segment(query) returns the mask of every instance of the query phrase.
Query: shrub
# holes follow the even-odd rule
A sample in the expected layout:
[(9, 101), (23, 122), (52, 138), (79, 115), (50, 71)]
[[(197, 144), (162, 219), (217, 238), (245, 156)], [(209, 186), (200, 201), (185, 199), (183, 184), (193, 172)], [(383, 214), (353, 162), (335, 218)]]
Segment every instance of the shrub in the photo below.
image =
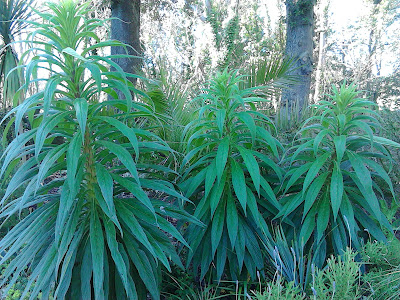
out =
[(379, 269), (380, 270), (388, 270), (400, 265), (400, 241), (396, 237), (392, 237), (387, 243), (375, 241), (370, 241), (363, 246), (361, 253), (363, 262), (367, 264), (369, 270)]
[(255, 293), (255, 297), (252, 299), (259, 300), (300, 300), (305, 299), (305, 296), (299, 287), (295, 285), (293, 281), (286, 283), (283, 282), (281, 277), (279, 275), (277, 278), (267, 284), (267, 288), (263, 293), (259, 292)]
[(365, 294), (370, 294), (372, 299), (398, 299), (400, 296), (399, 290), (400, 284), (400, 272), (399, 268), (400, 262), (400, 243), (395, 236), (387, 242), (389, 243), (375, 242), (369, 242), (363, 247), (363, 251), (361, 252), (363, 260), (366, 264), (368, 271), (363, 277), (364, 284), (363, 286)]
[(359, 285), (360, 277), (360, 264), (355, 261), (356, 254), (349, 247), (343, 255), (336, 258), (332, 256), (328, 259), (326, 268), (322, 270), (315, 269), (311, 286), (312, 294), (318, 299), (330, 299), (334, 300), (359, 299), (360, 295), (360, 289)]
[(273, 190), (273, 182), (279, 181), (281, 170), (274, 161), (278, 156), (279, 143), (268, 131), (274, 127), (269, 119), (254, 109), (253, 103), (264, 100), (253, 95), (256, 89), (239, 87), (242, 79), (233, 72), (224, 71), (211, 80), (209, 86), (199, 98), (204, 102), (199, 111), (199, 119), (192, 122), (186, 127), (188, 146), (183, 168), (181, 186), (185, 193), (195, 204), (194, 215), (206, 225), (205, 229), (190, 224), (185, 234), (192, 251), (188, 252), (187, 265), (193, 264), (194, 273), (201, 269), (200, 279), (210, 270), (215, 274), (214, 278), (220, 279), (226, 269), (235, 281), (242, 272), (247, 277), (248, 271), (252, 278), (256, 278), (256, 270), (264, 269), (264, 260), (261, 252), (262, 246), (261, 241), (263, 236), (269, 235), (269, 229), (263, 217), (274, 216), (281, 209)]
[[(6, 252), (0, 264), (11, 259), (0, 285), (8, 283), (10, 289), (26, 268), (30, 269), (30, 276), (21, 299), (30, 292), (30, 299), (35, 299), (41, 291), (44, 300), (51, 294), (60, 299), (145, 299), (148, 290), (154, 300), (159, 298), (160, 266), (170, 269), (170, 260), (182, 265), (168, 236), (187, 244), (174, 226), (165, 220), (166, 216), (194, 220), (178, 208), (163, 202), (150, 199), (146, 191), (157, 190), (171, 196), (185, 200), (174, 188), (173, 184), (160, 179), (159, 167), (148, 163), (136, 164), (142, 153), (168, 153), (169, 147), (155, 135), (144, 129), (135, 127), (136, 117), (152, 117), (151, 112), (145, 105), (132, 101), (131, 93), (144, 94), (138, 90), (126, 79), (133, 74), (126, 74), (112, 61), (113, 56), (99, 56), (94, 53), (101, 47), (123, 45), (116, 41), (101, 42), (94, 32), (103, 23), (98, 19), (85, 20), (88, 4), (81, 5), (74, 1), (67, 0), (56, 3), (47, 3), (48, 11), (39, 14), (42, 20), (33, 23), (37, 30), (31, 35), (30, 42), (33, 46), (25, 55), (34, 51), (38, 52), (25, 68), (26, 86), (41, 79), (31, 79), (31, 75), (41, 68), (51, 72), (43, 90), (29, 97), (9, 114), (15, 114), (15, 128), (17, 132), (24, 114), (28, 114), (32, 128), (18, 135), (6, 148), (2, 157), (1, 177), (6, 178), (11, 170), (16, 169), (1, 201), (2, 207), (1, 216), (7, 219), (29, 206), (36, 205), (37, 209), (18, 223), (0, 242), (0, 252)], [(20, 186), (26, 186), (23, 195), (4, 205)], [(96, 43), (86, 49), (82, 46), (88, 38), (93, 39)], [(100, 102), (98, 97), (102, 94), (109, 95), (110, 99)], [(118, 99), (115, 89), (120, 90), (126, 99)], [(142, 171), (152, 170), (149, 176), (141, 176)], [(60, 136), (63, 143), (57, 144), (52, 141)], [(59, 178), (51, 180), (45, 180), (55, 175)], [(108, 71), (111, 65), (116, 71)], [(169, 172), (168, 168), (163, 168), (163, 172)], [(25, 162), (18, 166), (23, 157)]]
[(274, 266), (275, 275), (277, 274), (283, 278), (288, 282), (293, 282), (293, 285), (300, 289), (301, 291), (305, 292), (308, 288), (312, 275), (312, 265), (315, 263), (312, 251), (306, 253), (304, 242), (300, 243), (295, 235), (292, 239), (286, 238), (283, 227), (277, 227), (273, 233), (273, 239), (267, 239), (265, 245), (269, 258), (270, 264)]
[[(400, 144), (400, 111), (398, 110), (392, 111), (384, 109), (378, 112), (381, 117), (383, 130), (381, 131), (381, 135), (384, 137), (394, 141)], [(393, 182), (398, 185), (400, 182), (400, 172), (399, 168), (393, 168), (389, 174)], [(396, 148), (392, 148), (394, 149), (390, 149), (391, 154), (396, 163), (396, 164), (400, 164), (400, 149)], [(396, 191), (399, 193), (399, 190)]]
[(325, 259), (325, 253), (342, 253), (349, 244), (361, 249), (360, 235), (364, 230), (379, 240), (386, 240), (382, 227), (389, 231), (393, 230), (382, 211), (381, 203), (377, 197), (384, 197), (383, 190), (375, 183), (375, 178), (382, 178), (393, 197), (395, 197), (392, 183), (387, 173), (377, 160), (391, 160), (390, 154), (385, 146), (391, 146), (400, 147), (397, 143), (374, 135), (374, 131), (380, 128), (372, 102), (357, 98), (356, 86), (348, 86), (342, 85), (338, 91), (334, 86), (330, 101), (322, 101), (315, 106), (316, 115), (308, 119), (298, 134), (303, 136), (298, 139), (298, 144), (286, 155), (286, 162), (292, 164), (286, 175), (283, 190), (286, 195), (280, 201), (283, 207), (278, 216), (293, 222), (295, 228), (300, 228), (299, 238), (306, 243), (313, 235), (314, 246), (320, 248), (317, 252), (320, 257), (318, 265), (322, 265)]
[(266, 290), (261, 295), (261, 292), (257, 293), (255, 299), (259, 300), (270, 299), (280, 299), (284, 300), (299, 299), (314, 299), (318, 300), (335, 299), (339, 300), (346, 299), (360, 299), (361, 295), (360, 281), (361, 277), (360, 268), (361, 264), (355, 261), (355, 256), (358, 254), (354, 252), (348, 247), (343, 255), (337, 257), (331, 256), (327, 261), (327, 266), (321, 270), (312, 265), (311, 272), (312, 280), (307, 288), (303, 290), (295, 281), (288, 281), (284, 284), (278, 272), (272, 282), (268, 282)]

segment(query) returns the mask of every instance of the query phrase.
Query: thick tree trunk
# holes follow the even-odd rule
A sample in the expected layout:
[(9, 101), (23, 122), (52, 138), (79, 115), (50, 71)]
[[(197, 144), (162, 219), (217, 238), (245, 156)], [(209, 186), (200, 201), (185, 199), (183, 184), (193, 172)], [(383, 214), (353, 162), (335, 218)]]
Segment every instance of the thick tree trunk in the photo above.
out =
[[(111, 39), (118, 40), (126, 44), (132, 46), (126, 49), (122, 47), (111, 47), (111, 54), (127, 54), (137, 56), (137, 58), (115, 58), (114, 61), (126, 72), (136, 74), (140, 69), (142, 64), (142, 60), (140, 57), (142, 53), (141, 49), (140, 40), (140, 0), (112, 0), (111, 5), (111, 14), (113, 19), (111, 21)], [(134, 83), (137, 81), (133, 79), (132, 82)]]
[(299, 110), (303, 109), (308, 102), (310, 93), (311, 77), (313, 69), (313, 61), (312, 57), (313, 53), (314, 6), (315, 4), (315, 0), (286, 0), (286, 17), (287, 29), (285, 55), (294, 59), (295, 59), (295, 67), (291, 75), (298, 75), (298, 83), (289, 90), (285, 90), (282, 95), (282, 105), (287, 107), (288, 113), (292, 110), (294, 106), (298, 106)]

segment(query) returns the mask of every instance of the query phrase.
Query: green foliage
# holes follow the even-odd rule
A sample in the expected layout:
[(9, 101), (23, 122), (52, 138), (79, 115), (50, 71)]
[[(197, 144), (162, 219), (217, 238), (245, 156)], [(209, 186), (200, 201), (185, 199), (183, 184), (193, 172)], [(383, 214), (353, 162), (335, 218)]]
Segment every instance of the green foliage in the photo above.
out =
[[(6, 294), (7, 295), (3, 295), (1, 291), (0, 293), (0, 297), (2, 297), (2, 299), (9, 300), (16, 300), (21, 299), (21, 296), (24, 288), (28, 280), (28, 274), (24, 273), (16, 283), (10, 288)], [(1, 265), (0, 270), (0, 277), (2, 280), (5, 269), (8, 265), (8, 263)], [(23, 300), (28, 299), (27, 297)], [(29, 297), (29, 293), (27, 296)]]
[[(256, 293), (255, 299), (259, 300), (270, 299), (280, 299), (284, 300), (299, 299), (312, 299), (319, 300), (335, 299), (339, 300), (344, 299), (360, 299), (361, 295), (361, 291), (360, 280), (361, 276), (360, 269), (360, 263), (355, 261), (356, 253), (349, 248), (343, 254), (337, 258), (333, 256), (327, 260), (327, 265), (324, 269), (320, 270), (313, 265), (311, 274), (312, 280), (308, 285), (306, 290), (301, 288), (294, 280), (284, 283), (281, 276), (277, 273), (273, 280), (267, 283), (266, 289), (261, 295), (261, 292)], [(282, 253), (283, 257), (287, 253)]]
[[(1, 0), (0, 3), (0, 81), (2, 85), (3, 92), (2, 96), (3, 104), (3, 110), (12, 104), (12, 100), (16, 92), (24, 82), (19, 72), (15, 70), (18, 64), (18, 57), (13, 47), (14, 38), (24, 30), (28, 26), (28, 22), (23, 22), (31, 17), (32, 12), (30, 7), (35, 0)], [(16, 105), (19, 99), (14, 99), (14, 105)]]
[(198, 284), (193, 276), (182, 270), (177, 268), (173, 268), (171, 273), (167, 273), (162, 284), (162, 294), (166, 299), (173, 300), (193, 300), (191, 299), (201, 300), (224, 299), (225, 295), (220, 295), (220, 287), (216, 284), (208, 284), (204, 286), (204, 284)]
[[(197, 118), (196, 111), (196, 107), (195, 103), (187, 103), (191, 96), (187, 90), (189, 87), (181, 80), (174, 81), (168, 72), (167, 68), (163, 62), (160, 62), (158, 73), (152, 75), (157, 79), (150, 82), (147, 87), (148, 91), (147, 94), (151, 98), (147, 100), (152, 107), (161, 122), (154, 125), (160, 136), (174, 151), (175, 156), (173, 158), (179, 160), (177, 164), (179, 166), (181, 162), (182, 158), (180, 154), (185, 152), (186, 147), (186, 143), (183, 139), (183, 134), (185, 126), (195, 119)], [(163, 164), (172, 164), (176, 161), (170, 161), (166, 160)]]
[(270, 93), (278, 93), (283, 89), (289, 87), (294, 84), (298, 82), (297, 76), (289, 74), (294, 66), (293, 59), (286, 58), (278, 55), (267, 58), (261, 61), (257, 61), (249, 65), (245, 70), (249, 74), (247, 77), (247, 86), (250, 87), (264, 86), (264, 85), (268, 84), (270, 88)]
[(322, 265), (326, 252), (341, 254), (350, 243), (358, 249), (361, 249), (360, 235), (364, 230), (378, 240), (387, 240), (381, 228), (388, 231), (392, 230), (391, 226), (382, 211), (381, 203), (377, 198), (385, 196), (380, 186), (376, 185), (376, 178), (381, 178), (394, 199), (395, 197), (392, 183), (386, 171), (376, 160), (391, 160), (391, 156), (385, 146), (400, 147), (397, 143), (373, 134), (380, 126), (376, 118), (376, 112), (371, 108), (375, 105), (368, 101), (358, 98), (355, 87), (342, 85), (338, 91), (335, 87), (329, 101), (322, 101), (315, 106), (315, 116), (310, 117), (299, 132), (298, 144), (287, 153), (285, 161), (291, 165), (285, 177), (285, 182), (282, 189), (286, 195), (280, 201), (284, 207), (277, 216), (292, 221), (300, 231), (299, 236), (306, 243), (313, 236), (314, 246), (318, 248), (319, 261), (318, 265)]
[[(32, 23), (37, 30), (29, 37), (32, 46), (25, 55), (35, 51), (35, 57), (24, 67), (26, 86), (39, 80), (30, 78), (39, 68), (50, 71), (44, 90), (32, 95), (7, 115), (15, 115), (15, 127), (17, 136), (4, 151), (0, 176), (5, 179), (15, 170), (1, 201), (2, 207), (0, 217), (6, 220), (34, 204), (38, 208), (21, 220), (0, 242), (0, 252), (5, 252), (0, 264), (10, 260), (0, 285), (8, 284), (9, 290), (28, 267), (30, 275), (21, 299), (30, 294), (29, 299), (36, 299), (40, 292), (45, 300), (51, 295), (61, 299), (145, 299), (147, 292), (155, 299), (159, 299), (160, 266), (170, 270), (170, 260), (181, 266), (181, 262), (168, 236), (187, 245), (180, 233), (167, 221), (166, 216), (197, 222), (183, 211), (172, 205), (149, 198), (148, 192), (156, 190), (185, 201), (181, 194), (176, 192), (173, 184), (163, 180), (171, 170), (147, 162), (139, 164), (141, 153), (169, 153), (170, 149), (159, 137), (144, 128), (135, 127), (136, 118), (152, 118), (151, 109), (142, 103), (133, 102), (131, 92), (146, 97), (126, 79), (135, 75), (123, 73), (120, 67), (113, 62), (113, 56), (99, 56), (92, 53), (104, 47), (124, 45), (116, 41), (100, 42), (94, 31), (104, 23), (96, 19), (87, 20), (88, 4), (81, 5), (74, 1), (66, 0), (59, 3), (48, 3), (46, 12), (38, 12), (41, 19)], [(18, 134), (18, 129), (25, 114), (29, 117), (31, 129)], [(87, 38), (95, 39), (98, 43), (86, 49), (82, 46)], [(13, 200), (13, 196), (19, 187), (25, 187), (23, 195)], [(118, 99), (116, 90), (120, 90), (126, 99)], [(55, 137), (61, 137), (63, 144), (53, 143)], [(55, 180), (45, 180), (56, 174), (61, 175)], [(109, 100), (99, 101), (99, 96), (103, 96)], [(109, 71), (111, 65), (116, 71)]]
[(206, 225), (206, 230), (193, 224), (189, 226), (185, 234), (192, 251), (188, 252), (187, 264), (192, 266), (194, 272), (201, 268), (200, 279), (204, 277), (209, 270), (215, 272), (218, 280), (227, 269), (234, 281), (242, 273), (246, 275), (248, 271), (252, 278), (256, 278), (256, 271), (264, 269), (264, 260), (261, 254), (263, 236), (269, 236), (268, 227), (264, 219), (275, 215), (281, 208), (273, 191), (274, 185), (282, 175), (281, 170), (274, 161), (278, 156), (278, 152), (281, 146), (268, 130), (274, 127), (269, 119), (254, 109), (254, 103), (264, 100), (254, 96), (255, 88), (248, 89), (240, 87), (241, 78), (234, 72), (225, 72), (217, 74), (203, 94), (198, 98), (204, 102), (199, 111), (199, 119), (192, 122), (187, 126), (188, 146), (183, 166), (181, 187), (195, 204), (194, 215)]
[(252, 299), (259, 300), (300, 300), (305, 299), (305, 297), (301, 290), (295, 285), (293, 281), (292, 282), (284, 283), (279, 275), (277, 278), (267, 284), (266, 290), (262, 294), (261, 292), (255, 293), (255, 297)]
[(290, 241), (286, 236), (282, 227), (277, 227), (273, 233), (273, 239), (267, 239), (265, 246), (268, 253), (270, 262), (274, 267), (276, 275), (277, 274), (288, 282), (293, 282), (293, 285), (299, 288), (304, 292), (307, 290), (312, 276), (312, 266), (314, 263), (313, 259), (314, 259), (312, 252), (306, 253), (304, 242), (299, 242), (295, 235)]
[(370, 294), (372, 299), (398, 299), (400, 295), (399, 291), (400, 283), (400, 272), (399, 268), (400, 264), (400, 241), (394, 237), (385, 243), (375, 241), (373, 242), (369, 242), (363, 247), (363, 251), (361, 252), (363, 260), (366, 264), (368, 271), (363, 277), (364, 285), (363, 284), (364, 292)]
[(326, 268), (322, 270), (315, 269), (311, 286), (311, 289), (315, 299), (319, 299), (323, 300), (327, 299), (338, 300), (347, 300), (359, 299), (360, 295), (360, 289), (359, 285), (360, 275), (360, 264), (355, 261), (356, 254), (349, 247), (343, 254), (337, 258), (333, 256), (328, 259)]
[[(381, 116), (383, 131), (382, 129), (381, 135), (384, 137), (394, 141), (400, 144), (400, 111), (398, 110), (391, 111), (384, 109), (378, 112)], [(400, 183), (400, 172), (399, 168), (394, 168), (389, 174), (393, 182)], [(400, 162), (400, 149), (396, 148), (392, 148), (394, 149), (390, 149), (391, 154), (396, 163), (399, 164)]]
[(393, 237), (386, 243), (375, 241), (370, 241), (363, 246), (361, 253), (363, 262), (367, 263), (368, 270), (388, 270), (400, 265), (400, 241), (395, 237)]

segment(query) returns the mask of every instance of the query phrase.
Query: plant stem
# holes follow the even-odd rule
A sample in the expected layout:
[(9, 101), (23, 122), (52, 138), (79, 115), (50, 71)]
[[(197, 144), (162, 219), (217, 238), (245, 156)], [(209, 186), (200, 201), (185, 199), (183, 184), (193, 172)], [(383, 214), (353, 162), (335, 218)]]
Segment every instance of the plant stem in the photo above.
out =
[(95, 165), (93, 149), (91, 145), (90, 132), (90, 131), (87, 125), (85, 132), (84, 139), (84, 155), (86, 158), (85, 164), (85, 168), (87, 175), (87, 196), (89, 200), (94, 203), (96, 198), (94, 189), (97, 180), (96, 179)]

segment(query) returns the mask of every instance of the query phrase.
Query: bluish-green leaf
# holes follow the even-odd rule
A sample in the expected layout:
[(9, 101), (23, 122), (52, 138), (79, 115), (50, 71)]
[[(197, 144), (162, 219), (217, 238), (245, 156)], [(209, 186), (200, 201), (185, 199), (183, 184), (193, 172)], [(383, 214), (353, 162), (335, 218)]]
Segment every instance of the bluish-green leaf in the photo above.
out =
[(229, 137), (225, 137), (221, 142), (218, 147), (215, 162), (217, 172), (217, 176), (219, 182), (221, 178), (224, 171), (228, 156), (229, 152)]
[(118, 144), (107, 141), (101, 140), (96, 142), (106, 148), (115, 155), (116, 155), (121, 162), (128, 170), (139, 185), (140, 185), (140, 183), (136, 165), (130, 153), (122, 146)]
[(125, 136), (128, 138), (135, 152), (136, 158), (140, 157), (139, 156), (139, 151), (138, 140), (137, 138), (134, 130), (115, 118), (107, 117), (101, 116), (103, 117), (97, 117), (100, 119), (105, 121), (117, 129)]
[(342, 201), (344, 188), (343, 183), (343, 176), (340, 168), (338, 163), (336, 162), (335, 161), (334, 166), (332, 173), (330, 188), (330, 192), (331, 202), (334, 219), (336, 222), (337, 215)]
[(225, 206), (223, 202), (220, 202), (220, 203), (214, 214), (212, 221), (211, 230), (211, 238), (212, 256), (214, 256), (216, 250), (220, 242), (225, 222)]
[(308, 171), (303, 184), (303, 194), (305, 193), (308, 187), (319, 173), (322, 167), (330, 156), (331, 156), (331, 153), (328, 152), (317, 158), (312, 164), (309, 170)]
[(247, 111), (242, 111), (237, 113), (237, 117), (246, 125), (250, 132), (251, 137), (254, 144), (254, 142), (256, 136), (256, 132), (257, 128), (253, 118)]
[(128, 275), (129, 270), (129, 266), (126, 266), (123, 258), (118, 248), (119, 247), (116, 234), (115, 228), (113, 223), (109, 221), (105, 220), (104, 225), (108, 247), (111, 253), (111, 255), (116, 267), (124, 285), (128, 298), (132, 297), (131, 287), (129, 286)]
[(235, 201), (235, 200), (230, 193), (228, 196), (227, 202), (226, 213), (226, 220), (228, 233), (232, 248), (233, 248), (236, 242), (236, 240), (238, 229), (238, 214)]
[(342, 135), (340, 136), (335, 136), (333, 139), (335, 146), (337, 158), (338, 163), (340, 163), (341, 162), (345, 152), (346, 148), (346, 136)]
[(239, 151), (242, 158), (249, 172), (251, 177), (254, 184), (254, 186), (258, 194), (260, 193), (260, 171), (259, 166), (257, 161), (254, 157), (251, 151), (245, 148), (240, 146), (236, 146)]
[(246, 182), (244, 174), (242, 169), (238, 163), (233, 159), (230, 159), (232, 171), (232, 182), (233, 188), (238, 200), (242, 207), (245, 214), (246, 214), (247, 199), (246, 186)]
[(82, 142), (83, 144), (84, 140), (86, 127), (88, 112), (88, 104), (86, 99), (80, 98), (78, 98), (74, 100), (74, 105), (77, 119), (81, 130)]
[(81, 155), (81, 148), (82, 144), (80, 142), (81, 137), (81, 133), (77, 132), (73, 137), (68, 148), (67, 153), (67, 180), (69, 184), (69, 187), (73, 187), (75, 186), (76, 174), (78, 167), (78, 162)]
[(349, 151), (348, 150), (347, 154), (357, 177), (360, 183), (364, 188), (364, 196), (378, 220), (380, 223), (381, 219), (380, 208), (379, 202), (373, 190), (372, 184), (372, 180), (370, 172), (364, 163), (359, 155), (353, 152)]
[(317, 243), (319, 242), (323, 235), (329, 223), (330, 211), (329, 193), (326, 191), (318, 208), (317, 221)]
[(315, 201), (320, 193), (323, 186), (326, 185), (326, 179), (329, 173), (325, 173), (320, 176), (319, 176), (313, 181), (305, 195), (305, 200), (303, 216), (303, 220), (311, 208), (314, 204)]
[(104, 242), (103, 233), (101, 225), (96, 208), (95, 206), (92, 206), (92, 210), (90, 214), (90, 241), (92, 258), (93, 274), (93, 282), (95, 295), (95, 299), (99, 300), (104, 298), (104, 291), (103, 287), (104, 275), (103, 267), (104, 253)]
[(100, 164), (96, 162), (96, 173), (97, 181), (98, 183), (104, 199), (107, 205), (110, 212), (115, 219), (116, 215), (113, 197), (113, 182), (112, 178), (107, 169)]
[(317, 155), (319, 146), (321, 142), (330, 131), (326, 129), (325, 130), (321, 130), (314, 139), (313, 146), (314, 151), (314, 155)]
[(223, 133), (223, 129), (225, 121), (226, 110), (225, 109), (221, 109), (217, 111), (216, 116), (216, 120), (218, 128), (220, 135), (224, 134)]

